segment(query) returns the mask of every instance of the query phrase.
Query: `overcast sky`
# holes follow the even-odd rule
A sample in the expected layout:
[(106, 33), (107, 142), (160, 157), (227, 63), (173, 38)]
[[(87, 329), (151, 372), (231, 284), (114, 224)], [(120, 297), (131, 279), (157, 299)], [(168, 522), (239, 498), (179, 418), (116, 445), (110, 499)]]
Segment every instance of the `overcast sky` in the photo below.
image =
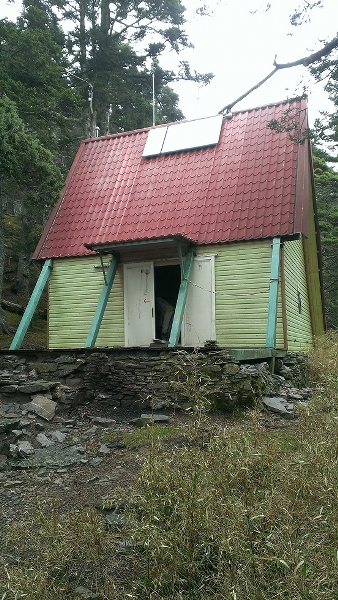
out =
[[(266, 76), (273, 68), (274, 58), (277, 54), (277, 61), (283, 63), (295, 60), (316, 50), (336, 35), (338, 27), (338, 0), (322, 0), (323, 8), (310, 11), (311, 22), (298, 27), (291, 27), (289, 16), (298, 5), (302, 4), (302, 0), (270, 0), (271, 8), (266, 10), (267, 2), (263, 0), (206, 0), (211, 16), (196, 16), (196, 7), (202, 3), (195, 0), (182, 0), (187, 9), (186, 31), (194, 47), (181, 53), (179, 59), (188, 61), (192, 68), (200, 72), (214, 72), (215, 79), (206, 87), (200, 88), (195, 84), (184, 82), (173, 85), (180, 98), (180, 106), (187, 119), (192, 119), (215, 114), (227, 104), (231, 102)], [(329, 110), (333, 107), (328, 101), (322, 85), (314, 82), (304, 67), (298, 67), (279, 72), (261, 87), (236, 106), (233, 110), (239, 110), (282, 100), (302, 92), (304, 85), (308, 87), (310, 121), (317, 117), (319, 110)], [(14, 19), (19, 10), (1, 0), (0, 18), (6, 17)], [(174, 52), (170, 52), (161, 63), (165, 68), (174, 68), (179, 60)], [(16, 0), (16, 7), (21, 3)]]
[[(182, 109), (187, 118), (194, 118), (214, 114), (261, 80), (272, 70), (275, 54), (278, 62), (283, 63), (295, 60), (309, 54), (322, 46), (322, 41), (331, 39), (336, 35), (338, 27), (338, 0), (323, 0), (324, 9), (314, 9), (310, 12), (311, 22), (298, 27), (292, 27), (288, 17), (302, 0), (270, 0), (271, 8), (266, 10), (267, 3), (262, 0), (210, 0), (209, 5), (212, 10), (212, 17), (198, 17), (194, 14), (196, 2), (192, 0), (185, 0), (184, 3), (188, 10), (187, 16), (188, 22), (186, 28), (195, 49), (185, 51), (179, 57), (188, 61), (198, 71), (215, 73), (215, 78), (207, 87), (198, 90), (194, 84), (175, 84), (175, 89), (180, 96)], [(315, 83), (304, 66), (278, 72), (265, 84), (236, 106), (234, 110), (257, 106), (291, 97), (303, 90), (303, 85), (309, 86), (309, 108), (311, 121), (317, 116), (320, 109), (330, 110), (332, 106), (328, 101), (322, 85)]]

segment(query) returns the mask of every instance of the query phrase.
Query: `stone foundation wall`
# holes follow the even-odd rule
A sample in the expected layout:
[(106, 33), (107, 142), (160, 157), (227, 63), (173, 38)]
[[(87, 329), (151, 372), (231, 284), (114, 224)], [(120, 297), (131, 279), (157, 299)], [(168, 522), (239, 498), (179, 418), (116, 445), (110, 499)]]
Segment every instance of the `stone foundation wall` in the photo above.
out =
[[(115, 406), (126, 407), (136, 403), (142, 408), (161, 408), (172, 404), (187, 405), (197, 397), (207, 396), (216, 408), (223, 410), (231, 410), (238, 406), (249, 406), (264, 393), (270, 393), (276, 383), (276, 378), (270, 374), (267, 363), (242, 365), (222, 349), (203, 350), (196, 352), (153, 348), (144, 350), (138, 349), (71, 351), (46, 351), (40, 352), (22, 351), (0, 354), (0, 402), (5, 403), (27, 402), (37, 394), (49, 391), (55, 401), (67, 404), (79, 404), (93, 400), (109, 400)], [(306, 355), (290, 354), (278, 364), (280, 381), (281, 376), (295, 385), (306, 385)]]

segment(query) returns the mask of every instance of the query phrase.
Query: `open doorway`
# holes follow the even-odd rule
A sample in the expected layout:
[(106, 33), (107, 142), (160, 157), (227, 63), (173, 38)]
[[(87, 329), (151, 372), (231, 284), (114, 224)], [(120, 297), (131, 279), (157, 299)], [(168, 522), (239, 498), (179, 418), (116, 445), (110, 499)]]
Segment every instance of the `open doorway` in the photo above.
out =
[(181, 274), (180, 265), (155, 266), (154, 271), (155, 306), (155, 317), (156, 339), (169, 340), (173, 317), (174, 313), (181, 281)]

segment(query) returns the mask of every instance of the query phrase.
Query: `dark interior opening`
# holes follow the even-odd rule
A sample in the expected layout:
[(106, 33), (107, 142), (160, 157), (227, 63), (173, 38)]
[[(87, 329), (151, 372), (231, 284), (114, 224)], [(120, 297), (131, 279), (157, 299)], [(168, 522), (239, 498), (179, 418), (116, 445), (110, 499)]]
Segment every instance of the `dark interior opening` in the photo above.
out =
[(169, 340), (173, 316), (177, 300), (181, 279), (180, 265), (170, 265), (166, 266), (154, 267), (155, 301), (155, 312), (156, 334), (156, 339)]

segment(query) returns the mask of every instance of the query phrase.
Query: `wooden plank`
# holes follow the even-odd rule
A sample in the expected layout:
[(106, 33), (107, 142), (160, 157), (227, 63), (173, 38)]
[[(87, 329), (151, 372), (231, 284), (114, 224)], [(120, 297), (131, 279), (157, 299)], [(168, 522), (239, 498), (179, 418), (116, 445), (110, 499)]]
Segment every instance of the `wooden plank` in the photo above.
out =
[(282, 349), (276, 350), (272, 348), (226, 348), (227, 352), (237, 360), (240, 361), (260, 359), (270, 358), (275, 357), (284, 357), (288, 351)]
[(268, 312), (267, 323), (266, 346), (268, 348), (275, 348), (276, 342), (276, 331), (277, 319), (278, 297), (279, 275), (281, 240), (279, 237), (273, 239), (272, 247), (271, 266)]
[(45, 262), (35, 286), (20, 323), (9, 349), (11, 350), (15, 350), (19, 349), (25, 336), (44, 289), (48, 280), (49, 279), (52, 267), (52, 259), (45, 260)]
[(183, 269), (182, 276), (178, 297), (174, 314), (172, 326), (169, 341), (168, 347), (173, 347), (177, 346), (179, 340), (186, 301), (187, 299), (188, 287), (193, 264), (194, 255), (193, 251), (189, 251), (186, 256)]
[(119, 261), (117, 256), (113, 256), (107, 273), (105, 276), (105, 280), (98, 303), (93, 319), (87, 338), (85, 345), (86, 348), (95, 346), (95, 344), (102, 321), (105, 310), (117, 270), (118, 265)]

